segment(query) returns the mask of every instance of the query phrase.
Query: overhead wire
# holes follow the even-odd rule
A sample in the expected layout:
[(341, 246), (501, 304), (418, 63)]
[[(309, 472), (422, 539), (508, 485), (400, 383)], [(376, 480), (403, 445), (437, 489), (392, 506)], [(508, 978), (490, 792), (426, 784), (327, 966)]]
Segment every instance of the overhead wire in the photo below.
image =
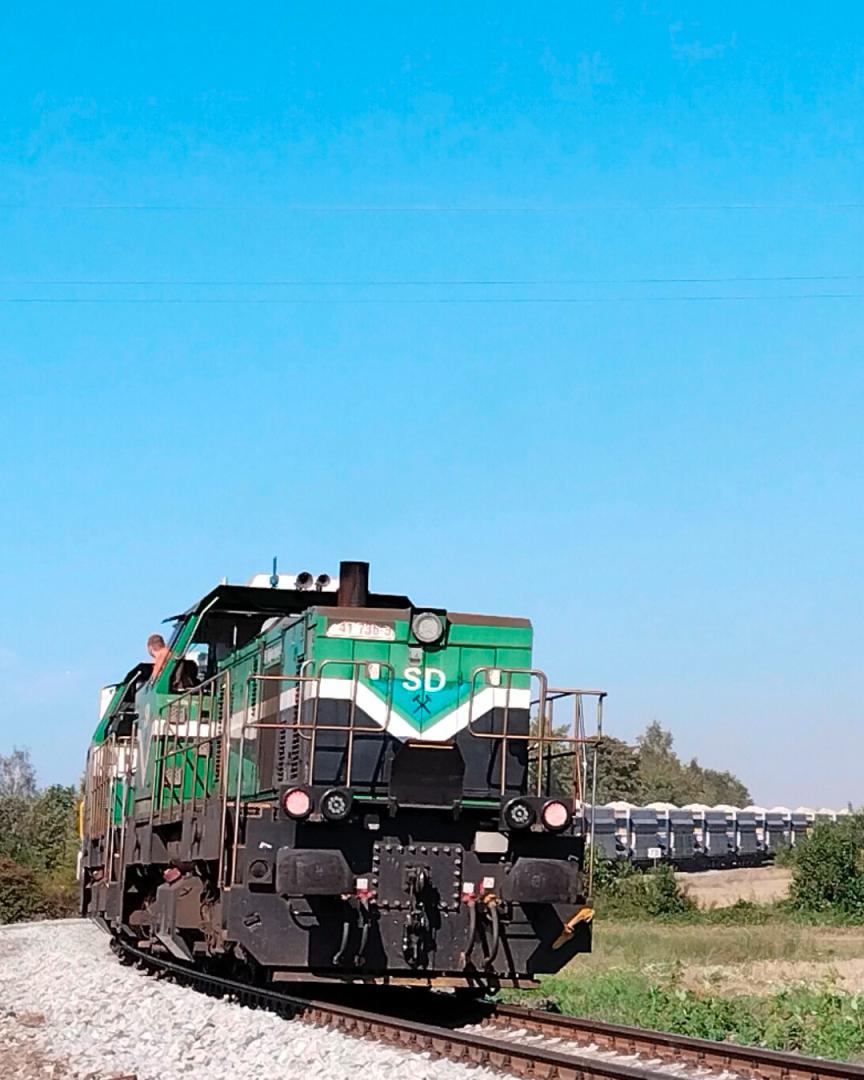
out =
[(739, 284), (836, 282), (864, 280), (864, 274), (829, 274), (799, 275), (786, 274), (782, 275), (674, 276), (545, 278), (345, 278), (319, 279), (300, 278), (220, 279), (148, 278), (16, 278), (0, 279), (0, 287), (256, 287), (368, 287), (372, 288), (413, 287), (560, 287), (592, 285), (695, 284)]
[(337, 298), (313, 297), (309, 298), (289, 297), (210, 297), (0, 297), (0, 305), (100, 305), (247, 305), (251, 306), (356, 305), (499, 305), (509, 304), (530, 305), (569, 305), (663, 303), (682, 302), (721, 302), (728, 301), (761, 302), (792, 300), (845, 300), (864, 299), (864, 292), (833, 293), (811, 292), (806, 293), (742, 294), (695, 294), (634, 296), (579, 297), (397, 297)]
[(645, 213), (734, 211), (743, 212), (799, 212), (816, 210), (839, 211), (864, 211), (864, 202), (844, 203), (774, 204), (745, 203), (691, 204), (596, 204), (488, 206), (430, 205), (358, 205), (270, 204), (52, 204), (44, 205), (22, 204), (0, 204), (2, 210), (72, 211), (217, 212), (248, 212), (265, 211), (319, 214), (326, 213), (345, 214), (531, 214), (610, 213)]
[(709, 212), (717, 211), (760, 212), (863, 211), (864, 202), (857, 201), (781, 203), (753, 202), (682, 203), (604, 203), (476, 205), (442, 204), (311, 204), (287, 202), (247, 203), (147, 203), (142, 202), (44, 203), (0, 203), (0, 210), (44, 212), (66, 211), (97, 212), (254, 212), (261, 211), (320, 214), (539, 214)]
[[(590, 286), (808, 284), (864, 281), (864, 274), (781, 274), (771, 275), (494, 278), (355, 278), (333, 279), (276, 278), (267, 279), (71, 278), (27, 279), (18, 277), (0, 281), (0, 288), (330, 288), (576, 288)], [(864, 201), (783, 203), (755, 202), (605, 204), (583, 203), (549, 205), (535, 204), (494, 205), (376, 204), (307, 204), (299, 203), (217, 204), (124, 202), (62, 203), (0, 203), (0, 210), (29, 211), (279, 212), (321, 214), (554, 214), (612, 212), (653, 213), (701, 211), (864, 211)], [(280, 305), (391, 304), (425, 305), (430, 304), (617, 304), (689, 302), (765, 302), (789, 300), (852, 300), (864, 298), (861, 292), (789, 291), (766, 294), (721, 292), (700, 294), (583, 296), (341, 297), (153, 296), (0, 296), (0, 304)]]

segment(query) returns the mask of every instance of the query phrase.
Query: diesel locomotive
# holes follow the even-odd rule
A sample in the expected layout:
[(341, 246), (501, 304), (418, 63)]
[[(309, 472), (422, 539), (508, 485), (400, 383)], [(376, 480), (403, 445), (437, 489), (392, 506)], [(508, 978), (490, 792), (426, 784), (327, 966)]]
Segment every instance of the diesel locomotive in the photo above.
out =
[(590, 949), (592, 916), (585, 816), (591, 781), (591, 760), (602, 717), (603, 691), (552, 687), (532, 662), (532, 626), (528, 619), (470, 614), (414, 604), (407, 596), (369, 592), (368, 563), (342, 562), (337, 581), (323, 575), (257, 575), (246, 585), (221, 584), (177, 617), (164, 662), (136, 665), (119, 684), (103, 690), (99, 723), (89, 749), (82, 814), (81, 909), (112, 935), (184, 963), (239, 968), (264, 981), (318, 980), (464, 987), (480, 992), (502, 985), (524, 985)]

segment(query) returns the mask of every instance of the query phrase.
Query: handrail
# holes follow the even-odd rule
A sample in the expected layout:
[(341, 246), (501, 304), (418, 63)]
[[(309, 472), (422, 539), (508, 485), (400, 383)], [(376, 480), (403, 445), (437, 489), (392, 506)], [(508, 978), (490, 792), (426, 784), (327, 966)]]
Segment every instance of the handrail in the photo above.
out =
[[(317, 674), (251, 673), (245, 679), (243, 717), (237, 753), (237, 776), (234, 797), (234, 816), (229, 879), (224, 883), (227, 888), (236, 883), (237, 853), (239, 848), (243, 777), (243, 762), (247, 731), (258, 730), (288, 730), (297, 732), (300, 739), (309, 739), (305, 783), (313, 783), (316, 745), (319, 731), (346, 732), (348, 736), (346, 749), (345, 784), (349, 787), (352, 779), (354, 742), (357, 732), (383, 733), (387, 730), (374, 723), (367, 725), (357, 725), (357, 694), (361, 672), (376, 664), (380, 672), (387, 672), (388, 692), (386, 702), (388, 719), (392, 708), (392, 690), (395, 679), (395, 668), (387, 661), (353, 660), (329, 658), (319, 664)], [(321, 681), (328, 665), (352, 668), (349, 715), (347, 723), (321, 723), (319, 715)], [(259, 719), (250, 719), (250, 710), (258, 707), (250, 705), (250, 686), (256, 682), (268, 682), (289, 683), (296, 692), (292, 708), (296, 719), (283, 722), (272, 722)], [(304, 705), (312, 701), (311, 719), (304, 719)], [(308, 668), (311, 662), (307, 661), (300, 670)]]
[[(519, 711), (526, 712), (526, 720), (530, 714), (532, 700), (530, 696), (532, 680), (537, 680), (538, 694), (536, 700), (540, 715), (545, 716), (545, 705), (548, 686), (546, 674), (538, 669), (516, 668), (502, 668), (489, 665), (476, 668), (472, 674), (470, 686), (468, 730), (471, 735), (478, 738), (488, 738), (501, 740), (500, 781), (500, 793), (502, 797), (506, 794), (507, 766), (507, 744), (511, 739), (524, 740), (531, 738), (530, 721), (526, 734), (510, 731), (511, 696), (513, 692), (513, 676), (528, 679), (528, 686), (516, 689), (527, 690), (529, 697), (527, 706)], [(479, 676), (483, 676), (485, 685), (504, 692), (504, 702), (501, 732), (480, 732), (474, 727), (475, 721), (474, 710)]]
[[(128, 795), (135, 744), (134, 733), (127, 736), (112, 735), (99, 745), (91, 748), (87, 766), (82, 817), (82, 836), (89, 841), (98, 840), (101, 853), (104, 880), (108, 883), (116, 880), (115, 856), (118, 845), (122, 853), (125, 838)], [(120, 824), (115, 823), (118, 789), (121, 793)], [(120, 772), (121, 754), (123, 759), (122, 778)]]
[[(578, 801), (584, 803), (584, 792), (587, 788), (587, 765), (584, 748), (593, 744), (596, 771), (596, 746), (602, 726), (602, 702), (606, 695), (606, 691), (573, 687), (549, 687), (546, 674), (537, 669), (482, 666), (472, 673), (468, 728), (470, 734), (475, 737), (501, 741), (501, 795), (506, 793), (506, 753), (508, 744), (513, 741), (527, 743), (536, 748), (537, 766), (534, 786), (537, 797), (544, 795), (544, 772), (546, 780), (547, 794), (552, 772), (552, 762), (556, 757), (573, 756), (573, 768), (571, 800), (574, 811)], [(476, 725), (480, 718), (474, 713), (480, 677), (486, 685), (504, 693), (504, 704), (492, 707), (504, 709), (499, 729), (486, 732), (478, 731)], [(566, 734), (555, 734), (555, 703), (568, 699), (573, 701), (573, 711)], [(585, 698), (595, 698), (599, 709), (597, 734), (585, 735), (583, 702)], [(513, 686), (514, 679), (527, 680), (529, 699), (525, 706), (514, 706), (513, 701), (514, 692), (527, 689)], [(511, 711), (517, 708), (527, 714), (527, 729), (522, 732), (512, 730)], [(557, 743), (571, 747), (562, 754), (553, 754), (553, 748)], [(531, 683), (535, 681), (538, 688), (536, 695), (531, 695)], [(578, 769), (580, 747), (582, 747), (582, 771)]]
[[(169, 814), (172, 807), (181, 807), (190, 801), (194, 810), (198, 805), (199, 767), (204, 758), (214, 762), (213, 779), (220, 782), (216, 794), (223, 794), (223, 773), (227, 772), (224, 742), (225, 714), (230, 708), (230, 668), (217, 673), (162, 705), (150, 734), (148, 760), (152, 760), (150, 821), (164, 821), (166, 813), (165, 801), (168, 788)], [(166, 783), (167, 761), (184, 755), (179, 785), (173, 781)], [(193, 755), (190, 783), (191, 800), (184, 799), (184, 783), (190, 751)], [(210, 778), (206, 773), (201, 783), (201, 800), (205, 802), (210, 792)], [(219, 716), (214, 709), (221, 693), (223, 715)], [(161, 751), (155, 749), (158, 740), (163, 740)], [(193, 724), (197, 726), (197, 734), (193, 734)], [(208, 734), (202, 735), (206, 723)], [(222, 752), (218, 755), (214, 752), (218, 747)], [(206, 754), (204, 747), (212, 748)]]

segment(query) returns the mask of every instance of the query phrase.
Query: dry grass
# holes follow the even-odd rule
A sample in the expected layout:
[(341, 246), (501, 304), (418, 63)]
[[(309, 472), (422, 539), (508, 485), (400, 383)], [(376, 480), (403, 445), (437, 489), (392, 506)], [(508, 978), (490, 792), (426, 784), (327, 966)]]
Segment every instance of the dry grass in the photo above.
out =
[(783, 900), (788, 897), (792, 874), (791, 869), (781, 867), (768, 866), (725, 870), (712, 870), (695, 873), (678, 873), (675, 877), (701, 909), (728, 907), (740, 901), (764, 904)]
[(724, 997), (755, 994), (762, 995), (774, 994), (799, 988), (833, 990), (858, 994), (864, 993), (864, 958), (843, 958), (830, 961), (784, 960), (765, 960), (729, 965), (684, 966), (679, 980), (683, 986), (696, 992), (718, 994)]
[(702, 923), (620, 922), (598, 920), (594, 933), (594, 952), (589, 956), (576, 958), (568, 968), (568, 974), (626, 968), (642, 969), (650, 965), (683, 965), (687, 968), (702, 967), (725, 967), (765, 961), (832, 963), (836, 961), (864, 958), (864, 927), (835, 927), (803, 926), (778, 919), (762, 925), (706, 925)]

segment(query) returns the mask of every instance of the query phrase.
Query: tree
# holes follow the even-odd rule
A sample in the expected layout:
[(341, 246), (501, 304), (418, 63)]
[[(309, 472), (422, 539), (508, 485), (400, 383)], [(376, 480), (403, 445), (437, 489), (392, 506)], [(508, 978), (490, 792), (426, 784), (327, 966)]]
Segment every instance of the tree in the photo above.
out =
[(26, 863), (30, 844), (27, 819), (32, 800), (21, 795), (3, 794), (0, 797), (0, 858), (5, 858), (18, 863)]
[(673, 735), (664, 729), (656, 719), (651, 721), (642, 735), (637, 737), (637, 745), (642, 759), (653, 759), (657, 761), (663, 761), (674, 760), (677, 764), (678, 760), (673, 749)]
[[(604, 735), (597, 745), (597, 781), (596, 800), (598, 804), (618, 800), (636, 802), (641, 799), (642, 786), (639, 757), (636, 750), (621, 740)], [(589, 790), (586, 797), (591, 798), (591, 778), (590, 773), (593, 756), (592, 748), (588, 747), (589, 775)]]
[(694, 758), (690, 765), (696, 769), (700, 778), (698, 801), (704, 802), (708, 805), (726, 804), (738, 807), (743, 807), (749, 805), (751, 801), (751, 795), (745, 784), (737, 777), (729, 771), (721, 771), (700, 767)]
[(28, 751), (15, 749), (10, 755), (0, 755), (0, 923), (35, 917), (57, 917), (73, 913), (76, 908), (75, 864), (77, 846), (77, 793), (75, 788), (55, 785), (39, 790)]
[(0, 857), (0, 924), (31, 919), (43, 914), (45, 910), (45, 897), (37, 874), (32, 870), (4, 857)]
[(75, 788), (54, 785), (45, 789), (30, 803), (23, 828), (27, 843), (27, 864), (52, 876), (74, 865), (77, 846), (76, 793)]
[(681, 763), (673, 749), (673, 736), (663, 729), (657, 720), (653, 720), (643, 734), (637, 738), (637, 745), (642, 792), (645, 801), (666, 801), (676, 803), (693, 801), (691, 794), (692, 789), (683, 773)]
[(746, 785), (731, 772), (703, 768), (695, 757), (685, 766), (675, 752), (672, 735), (655, 720), (647, 726), (645, 733), (637, 738), (637, 745), (642, 796), (644, 801), (667, 801), (681, 805), (691, 802), (700, 802), (709, 805), (724, 803), (741, 807), (750, 803), (751, 797)]
[(37, 789), (36, 775), (28, 751), (15, 748), (9, 755), (0, 755), (0, 796), (13, 796), (27, 798), (35, 796)]

